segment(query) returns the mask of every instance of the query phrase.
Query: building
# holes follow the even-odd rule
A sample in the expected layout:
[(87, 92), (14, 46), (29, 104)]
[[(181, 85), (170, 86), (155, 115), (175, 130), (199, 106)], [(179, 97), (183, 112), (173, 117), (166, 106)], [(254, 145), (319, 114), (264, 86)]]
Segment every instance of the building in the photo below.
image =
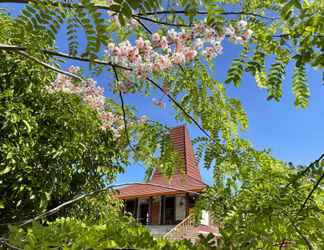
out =
[[(185, 166), (179, 166), (175, 174), (169, 179), (163, 176), (156, 170), (147, 182), (129, 185), (118, 189), (118, 197), (124, 200), (125, 204), (124, 208), (126, 212), (132, 213), (135, 219), (148, 227), (153, 235), (173, 239), (180, 239), (187, 238), (192, 240), (196, 240), (199, 234), (207, 234), (211, 233), (219, 238), (218, 229), (212, 222), (207, 211), (203, 211), (200, 224), (195, 224), (191, 211), (199, 195), (207, 188), (207, 184), (203, 182), (195, 156), (188, 131), (184, 125), (170, 129), (170, 136), (171, 142), (174, 148), (180, 155)], [(180, 167), (183, 167), (183, 171), (179, 171)]]

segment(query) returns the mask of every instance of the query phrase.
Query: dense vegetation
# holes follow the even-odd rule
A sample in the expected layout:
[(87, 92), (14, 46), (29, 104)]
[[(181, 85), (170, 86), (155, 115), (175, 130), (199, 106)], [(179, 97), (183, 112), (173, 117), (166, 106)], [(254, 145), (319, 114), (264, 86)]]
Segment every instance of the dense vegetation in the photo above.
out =
[[(323, 165), (323, 155), (308, 166), (298, 168), (274, 159), (267, 151), (257, 151), (246, 141), (239, 137), (239, 131), (248, 128), (247, 118), (239, 100), (227, 97), (224, 84), (211, 77), (215, 57), (222, 52), (224, 39), (234, 43), (241, 52), (240, 57), (234, 61), (228, 71), (226, 82), (239, 87), (243, 73), (253, 74), (258, 86), (267, 91), (269, 100), (280, 101), (287, 62), (295, 63), (292, 85), (296, 106), (306, 108), (310, 94), (305, 67), (310, 66), (322, 70), (324, 66), (324, 7), (322, 1), (283, 0), (261, 1), (248, 0), (208, 1), (89, 1), (36, 1), (14, 0), (0, 3), (23, 3), (23, 9), (16, 17), (0, 9), (0, 189), (1, 245), (15, 249), (96, 249), (119, 248), (150, 249), (213, 249), (210, 238), (203, 239), (198, 246), (185, 241), (173, 242), (153, 239), (145, 229), (126, 216), (120, 214), (120, 202), (114, 198), (111, 184), (119, 173), (125, 170), (132, 160), (141, 161), (147, 166), (148, 177), (155, 166), (170, 175), (179, 159), (170, 146), (165, 125), (137, 116), (136, 110), (124, 103), (123, 95), (134, 92), (139, 96), (160, 91), (172, 102), (178, 120), (195, 124), (202, 132), (203, 136), (195, 139), (198, 149), (198, 155), (207, 168), (213, 168), (215, 182), (201, 198), (196, 209), (207, 208), (212, 212), (220, 227), (222, 242), (218, 249), (324, 249)], [(63, 57), (71, 67), (74, 61), (89, 61), (89, 68), (83, 71), (97, 75), (108, 73), (111, 78), (111, 94), (119, 98), (119, 102), (104, 97), (97, 83), (76, 67), (65, 68), (60, 65)], [(62, 51), (57, 41), (66, 39), (69, 51)], [(153, 99), (154, 104), (164, 107), (162, 99)]]

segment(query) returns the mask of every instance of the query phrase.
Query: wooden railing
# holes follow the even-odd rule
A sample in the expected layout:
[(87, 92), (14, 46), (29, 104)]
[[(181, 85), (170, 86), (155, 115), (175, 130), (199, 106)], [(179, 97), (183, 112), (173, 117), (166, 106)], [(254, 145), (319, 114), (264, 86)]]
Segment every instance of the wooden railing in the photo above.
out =
[(178, 224), (163, 236), (163, 238), (171, 240), (176, 240), (183, 239), (186, 234), (194, 227), (195, 220), (193, 214), (188, 215), (183, 221)]

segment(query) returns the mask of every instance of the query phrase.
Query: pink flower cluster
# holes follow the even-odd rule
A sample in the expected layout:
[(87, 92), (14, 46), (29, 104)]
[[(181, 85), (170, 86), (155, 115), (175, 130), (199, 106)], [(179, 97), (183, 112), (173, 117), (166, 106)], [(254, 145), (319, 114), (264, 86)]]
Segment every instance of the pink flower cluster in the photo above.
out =
[[(144, 79), (149, 75), (153, 73), (158, 73), (169, 69), (176, 65), (180, 65), (191, 62), (200, 55), (205, 57), (210, 60), (222, 53), (223, 49), (221, 44), (225, 37), (229, 37), (230, 41), (237, 43), (242, 43), (250, 38), (252, 34), (251, 30), (247, 29), (247, 23), (242, 20), (234, 27), (230, 26), (225, 28), (223, 34), (219, 34), (212, 28), (203, 23), (196, 24), (190, 29), (183, 29), (178, 32), (173, 29), (169, 30), (165, 36), (158, 33), (153, 34), (150, 40), (145, 40), (141, 37), (138, 38), (133, 46), (129, 41), (124, 41), (118, 44), (113, 43), (109, 43), (107, 47), (106, 54), (110, 61), (116, 64), (132, 69), (131, 75), (127, 72), (128, 77), (133, 74), (136, 79)], [(122, 92), (128, 92), (126, 87)]]
[(165, 103), (161, 100), (163, 99), (159, 99), (153, 98), (152, 100), (153, 104), (163, 109), (164, 107), (165, 109)]
[[(103, 88), (99, 87), (96, 82), (92, 79), (87, 79), (76, 84), (71, 77), (62, 74), (58, 74), (56, 79), (51, 86), (46, 89), (51, 93), (58, 92), (62, 91), (63, 92), (79, 95), (83, 101), (90, 106), (93, 110), (97, 112), (100, 118), (102, 123), (101, 128), (104, 130), (108, 129), (112, 131), (115, 138), (120, 137), (120, 132), (123, 128), (123, 121), (121, 116), (115, 114), (107, 109), (108, 108), (105, 99)], [(71, 66), (68, 71), (75, 74), (79, 73), (80, 69), (74, 66)]]

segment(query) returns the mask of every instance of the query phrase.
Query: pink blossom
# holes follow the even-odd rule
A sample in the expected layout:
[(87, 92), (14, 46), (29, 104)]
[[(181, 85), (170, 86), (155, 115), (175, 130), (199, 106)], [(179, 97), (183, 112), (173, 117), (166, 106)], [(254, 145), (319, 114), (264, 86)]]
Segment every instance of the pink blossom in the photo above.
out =
[(186, 56), (182, 53), (178, 53), (178, 52), (174, 54), (173, 61), (174, 64), (182, 64), (184, 63), (186, 58), (184, 57)]
[(143, 115), (143, 117), (142, 115), (138, 121), (139, 124), (143, 124), (147, 123), (148, 119), (149, 118), (145, 115)]
[(80, 68), (76, 66), (74, 66), (73, 65), (69, 67), (68, 70), (70, 73), (75, 74), (79, 73), (80, 72)]
[(116, 45), (113, 43), (109, 43), (107, 47), (109, 49), (107, 50), (111, 52), (112, 51), (113, 51)]
[(231, 37), (233, 37), (235, 34), (235, 29), (230, 25), (229, 27), (225, 27), (224, 32), (225, 30), (225, 35), (227, 35)]
[(163, 36), (162, 37), (160, 41), (160, 47), (163, 49), (167, 49), (168, 47), (168, 42), (167, 37)]
[[(133, 69), (126, 73), (138, 79), (144, 79), (153, 72), (160, 72), (168, 69), (175, 65), (183, 64), (191, 61), (199, 55), (203, 55), (209, 60), (222, 53), (223, 48), (221, 44), (226, 36), (235, 43), (242, 43), (251, 37), (252, 31), (246, 29), (245, 21), (241, 21), (234, 27), (230, 25), (224, 28), (224, 33), (218, 33), (212, 28), (203, 23), (194, 24), (193, 29), (183, 29), (179, 32), (173, 29), (169, 30), (166, 36), (162, 36), (158, 33), (154, 33), (150, 40), (144, 40), (141, 36), (137, 39), (134, 46), (128, 41), (121, 42), (118, 46), (112, 43), (108, 44), (108, 50), (107, 55), (112, 62), (117, 63), (123, 66)], [(244, 29), (238, 29), (240, 27)]]
[(176, 52), (180, 52), (183, 48), (184, 47), (182, 42), (180, 40), (176, 40), (175, 44), (176, 42)]
[(168, 39), (172, 42), (176, 40), (178, 35), (176, 31), (173, 29), (172, 29), (168, 31)]
[(139, 37), (136, 41), (136, 47), (139, 49), (145, 48), (144, 47), (145, 44), (143, 38), (141, 37)]
[(160, 39), (160, 35), (158, 33), (154, 33), (152, 36), (152, 41), (155, 43), (159, 43), (161, 38)]
[[(90, 108), (97, 112), (101, 120), (102, 124), (101, 128), (105, 130), (106, 129), (110, 129), (113, 133), (115, 138), (121, 135), (119, 131), (124, 128), (120, 122), (122, 118), (118, 115), (106, 110), (106, 104), (105, 100), (104, 91), (102, 87), (98, 86), (96, 82), (92, 79), (88, 79), (83, 81), (78, 85), (74, 84), (70, 76), (58, 74), (56, 79), (51, 86), (49, 86), (46, 88), (49, 93), (60, 92), (60, 91), (73, 94), (78, 95), (84, 103), (88, 104)], [(78, 67), (73, 66), (68, 69), (75, 73), (79, 71)]]
[(193, 47), (196, 49), (198, 49), (202, 48), (203, 44), (204, 44), (201, 38), (197, 38), (193, 43)]
[(153, 104), (161, 108), (165, 108), (165, 103), (160, 99), (153, 98), (152, 100)]
[(234, 43), (242, 44), (244, 41), (244, 40), (241, 36), (238, 36), (234, 37), (233, 41), (234, 39)]
[(242, 38), (243, 36), (244, 40), (249, 40), (251, 37), (253, 33), (253, 31), (249, 29), (248, 29), (243, 33)]
[(139, 25), (138, 21), (136, 19), (132, 18), (130, 20), (130, 26), (133, 28), (137, 28)]
[(246, 29), (247, 25), (247, 22), (244, 20), (240, 20), (237, 25), (239, 29)]
[(117, 86), (118, 90), (122, 92), (122, 93), (126, 93), (130, 91), (134, 86), (134, 83), (129, 81), (125, 81), (123, 82), (117, 82)]
[(190, 61), (194, 59), (198, 53), (197, 52), (196, 50), (190, 50), (186, 52), (185, 55), (186, 60)]

